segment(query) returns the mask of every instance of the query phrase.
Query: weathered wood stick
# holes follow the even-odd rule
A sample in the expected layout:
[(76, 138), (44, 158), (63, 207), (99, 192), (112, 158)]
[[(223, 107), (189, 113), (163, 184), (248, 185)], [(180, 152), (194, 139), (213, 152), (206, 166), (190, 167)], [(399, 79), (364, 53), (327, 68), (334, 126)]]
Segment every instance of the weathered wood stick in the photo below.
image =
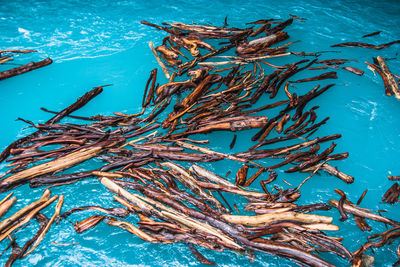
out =
[(325, 73), (322, 74), (314, 77), (293, 81), (289, 81), (292, 83), (300, 83), (312, 81), (316, 81), (326, 79), (337, 79), (337, 73), (334, 71)]
[[(343, 208), (346, 212), (351, 213), (354, 215), (366, 218), (394, 226), (399, 226), (400, 222), (398, 222), (370, 212), (355, 206), (349, 205), (345, 203), (344, 202), (343, 207)], [(332, 206), (338, 208), (339, 204), (338, 200), (332, 199), (331, 199), (327, 202)]]
[(49, 221), (44, 229), (37, 238), (30, 249), (26, 252), (24, 253), (22, 257), (25, 257), (38, 247), (39, 245), (55, 220), (60, 213), (64, 201), (64, 197), (62, 194), (59, 198), (55, 208), (55, 211), (53, 215)]
[[(45, 123), (46, 125), (49, 124), (53, 124), (57, 122), (66, 116), (87, 104), (89, 101), (102, 92), (103, 88), (104, 87), (97, 87), (86, 93), (81, 97), (74, 103), (60, 112)], [(27, 136), (17, 140), (11, 143), (0, 155), (0, 163), (6, 159), (10, 154), (11, 149), (16, 148), (22, 144), (29, 141), (31, 139), (35, 137), (37, 137), (40, 132), (41, 131), (37, 131)]]
[(196, 151), (203, 152), (201, 153), (209, 154), (213, 156), (217, 156), (244, 163), (247, 163), (250, 162), (246, 159), (223, 153), (214, 151), (207, 148), (205, 148), (197, 146), (187, 143), (180, 141), (176, 141), (176, 144), (185, 148), (190, 149)]
[(326, 231), (338, 231), (340, 230), (338, 226), (331, 224), (320, 223), (317, 223), (313, 224), (304, 224), (301, 226), (307, 229), (313, 230)]
[(47, 58), (43, 60), (38, 62), (32, 62), (22, 66), (14, 68), (13, 69), (1, 72), (0, 73), (0, 80), (6, 79), (14, 76), (18, 75), (37, 69), (48, 65), (52, 63), (53, 61), (49, 58)]
[(390, 204), (393, 204), (397, 202), (399, 198), (400, 192), (400, 187), (398, 183), (396, 182), (388, 189), (382, 198), (382, 201), (386, 202)]
[(0, 232), (2, 232), (8, 228), (15, 222), (18, 220), (27, 213), (38, 206), (42, 204), (48, 200), (51, 194), (50, 190), (46, 189), (40, 199), (36, 201), (21, 209), (6, 219), (0, 222)]
[(259, 170), (255, 173), (248, 179), (246, 181), (244, 185), (243, 186), (243, 187), (247, 187), (251, 185), (261, 174), (265, 172), (265, 168), (259, 168)]
[(390, 46), (397, 43), (400, 43), (400, 40), (396, 40), (388, 43), (377, 45), (369, 44), (365, 43), (353, 42), (349, 42), (332, 45), (330, 46), (333, 47), (361, 47), (370, 49), (374, 49), (378, 50), (389, 47)]
[(247, 175), (249, 167), (248, 165), (243, 165), (238, 171), (236, 175), (235, 185), (239, 186), (243, 186), (245, 184), (247, 177)]
[(342, 68), (357, 75), (362, 76), (364, 73), (365, 72), (361, 70), (353, 67), (345, 66), (347, 67), (344, 67)]
[(368, 34), (362, 36), (362, 38), (363, 38), (369, 37), (377, 35), (381, 33), (381, 31), (378, 31)]
[(103, 215), (94, 215), (79, 222), (77, 220), (74, 225), (74, 230), (79, 234), (80, 234), (90, 229), (95, 227), (107, 217)]
[(0, 201), (0, 206), (10, 198), (13, 194), (13, 192), (10, 193)]
[(88, 103), (88, 102), (101, 93), (106, 85), (102, 86), (96, 87), (90, 91), (86, 93), (81, 97), (79, 97), (77, 101), (71, 105), (61, 111), (56, 115), (45, 123), (46, 124), (53, 124), (59, 121), (63, 118), (82, 107)]
[[(74, 208), (64, 213), (59, 216), (59, 219), (64, 219), (71, 215), (71, 214), (76, 212), (78, 211), (91, 210), (95, 210), (104, 213), (108, 215), (119, 217), (124, 217), (128, 215), (129, 213), (129, 211), (123, 208), (117, 207), (107, 209), (99, 206), (82, 206), (84, 207), (80, 207)], [(107, 176), (102, 176), (105, 177)]]
[(165, 65), (161, 60), (158, 55), (156, 50), (155, 49), (153, 45), (153, 42), (150, 42), (148, 43), (151, 50), (153, 54), (156, 59), (157, 62), (160, 66), (163, 71), (164, 74), (168, 80), (169, 80), (171, 76), (170, 75), (168, 71), (168, 70)]
[[(354, 182), (354, 177), (351, 176), (344, 173), (340, 171), (336, 168), (332, 166), (327, 163), (324, 163), (320, 168), (320, 169), (325, 171), (332, 175), (337, 177), (343, 181), (349, 184)], [(306, 169), (301, 170), (301, 172), (306, 172), (313, 171), (317, 168), (318, 164), (317, 165), (310, 167)]]
[(5, 202), (0, 205), (0, 218), (14, 205), (17, 200), (17, 198), (15, 197), (13, 197), (9, 199), (5, 201)]
[(123, 175), (121, 174), (116, 173), (112, 172), (107, 172), (97, 171), (93, 171), (92, 173), (93, 175), (105, 177), (110, 178), (123, 178)]
[(0, 181), (0, 191), (3, 192), (7, 190), (11, 187), (19, 186), (20, 184), (38, 176), (50, 173), (67, 168), (91, 158), (102, 152), (105, 149), (101, 146), (95, 146), (93, 147), (83, 148), (77, 151), (49, 162), (44, 163), (30, 168), (17, 173), (13, 175), (7, 177)]
[(26, 50), (19, 50), (7, 49), (5, 50), (0, 50), (0, 55), (4, 53), (20, 53), (24, 54), (29, 53), (37, 52), (37, 50), (30, 50), (24, 49)]
[(385, 92), (386, 95), (388, 96), (392, 96), (394, 93), (391, 88), (389, 84), (389, 82), (385, 74), (383, 73), (382, 69), (377, 66), (377, 65), (369, 63), (370, 62), (365, 61), (365, 62), (372, 71), (376, 70), (381, 77), (384, 84)]
[(234, 184), (223, 178), (206, 169), (199, 166), (195, 164), (193, 164), (189, 169), (190, 172), (194, 174), (217, 184), (226, 186), (231, 187), (236, 187)]
[(43, 213), (37, 213), (34, 217), (39, 223), (39, 228), (35, 235), (25, 243), (22, 249), (19, 254), (19, 257), (17, 258), (22, 258), (24, 253), (28, 250), (31, 245), (36, 241), (40, 234), (44, 231), (47, 224), (48, 224), (49, 220)]
[(388, 179), (394, 181), (400, 181), (400, 176), (388, 176)]
[(210, 265), (216, 265), (215, 262), (209, 260), (198, 251), (193, 244), (189, 243), (186, 242), (186, 245), (190, 251), (201, 264)]
[(283, 212), (281, 213), (276, 213), (257, 215), (249, 216), (227, 215), (221, 215), (224, 219), (231, 223), (240, 224), (250, 226), (264, 226), (269, 225), (277, 221), (283, 221), (287, 220), (313, 224), (314, 223), (319, 223), (332, 224), (333, 218), (331, 217), (316, 215), (292, 212)]
[(209, 123), (204, 123), (200, 125), (195, 129), (191, 131), (184, 132), (171, 135), (171, 139), (173, 139), (194, 134), (205, 134), (214, 131), (233, 131), (233, 132), (237, 131), (246, 130), (254, 128), (261, 128), (268, 121), (268, 117), (261, 116), (247, 117), (241, 116), (239, 117), (221, 120), (217, 120)]
[(387, 79), (390, 86), (396, 97), (396, 98), (400, 100), (400, 91), (399, 86), (395, 80), (386, 63), (382, 57), (378, 55), (377, 60), (381, 67), (383, 72)]
[(255, 192), (251, 191), (246, 191), (238, 187), (232, 187), (220, 185), (218, 185), (206, 182), (200, 181), (196, 181), (196, 184), (204, 188), (218, 190), (235, 194), (254, 199), (255, 198), (263, 199), (267, 199), (268, 195), (264, 193)]
[(143, 240), (152, 243), (159, 243), (159, 241), (157, 239), (141, 230), (133, 225), (129, 223), (124, 221), (110, 220), (106, 222), (109, 225), (120, 227), (120, 228), (125, 230), (137, 236)]
[(19, 221), (10, 228), (5, 231), (4, 230), (0, 236), (0, 242), (9, 236), (13, 231), (29, 222), (38, 212), (46, 207), (56, 200), (59, 197), (56, 195), (51, 198), (37, 207), (30, 211), (23, 219)]

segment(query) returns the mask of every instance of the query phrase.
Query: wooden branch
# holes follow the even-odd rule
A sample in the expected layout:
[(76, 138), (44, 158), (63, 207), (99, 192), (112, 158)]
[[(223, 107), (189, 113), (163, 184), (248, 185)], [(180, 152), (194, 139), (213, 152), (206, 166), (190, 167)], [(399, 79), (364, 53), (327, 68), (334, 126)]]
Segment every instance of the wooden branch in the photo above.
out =
[(32, 62), (22, 66), (14, 68), (13, 69), (1, 72), (0, 73), (0, 80), (2, 80), (18, 75), (37, 69), (48, 65), (52, 63), (53, 61), (49, 58), (47, 58), (43, 60), (38, 62)]

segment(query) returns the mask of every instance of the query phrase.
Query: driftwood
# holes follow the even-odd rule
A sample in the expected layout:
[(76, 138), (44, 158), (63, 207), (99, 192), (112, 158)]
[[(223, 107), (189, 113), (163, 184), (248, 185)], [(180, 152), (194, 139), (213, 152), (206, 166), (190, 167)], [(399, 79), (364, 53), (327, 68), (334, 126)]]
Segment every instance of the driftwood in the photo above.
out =
[(365, 72), (361, 70), (353, 67), (349, 67), (347, 66), (342, 68), (348, 71), (357, 75), (362, 76), (364, 73)]
[(386, 202), (390, 204), (393, 204), (397, 202), (399, 198), (400, 192), (400, 187), (398, 183), (394, 183), (386, 192), (382, 198), (382, 201)]
[(2, 80), (15, 76), (34, 70), (48, 65), (52, 63), (53, 61), (49, 58), (47, 58), (43, 60), (38, 62), (32, 62), (28, 64), (18, 67), (6, 71), (0, 72), (0, 80)]
[[(46, 124), (52, 124), (57, 122), (71, 113), (82, 107), (86, 104), (92, 99), (100, 93), (101, 93), (103, 88), (101, 87), (97, 87), (92, 90), (81, 97), (73, 104), (62, 111), (60, 112), (45, 123)], [(0, 162), (4, 161), (10, 154), (11, 149), (17, 148), (18, 147), (36, 137), (40, 133), (36, 132), (32, 134), (17, 140), (11, 143), (0, 155)]]
[(129, 213), (129, 211), (123, 208), (118, 207), (106, 209), (98, 206), (83, 206), (85, 207), (80, 207), (74, 208), (60, 215), (57, 215), (57, 223), (61, 220), (59, 219), (64, 219), (71, 215), (72, 214), (79, 211), (90, 210), (95, 210), (106, 214), (111, 216), (122, 217), (126, 217)]
[(398, 83), (395, 80), (386, 63), (382, 57), (378, 56), (377, 59), (378, 62), (382, 70), (382, 71), (386, 78), (388, 82), (390, 87), (394, 94), (395, 94), (396, 98), (400, 100), (400, 91)]
[(0, 205), (0, 218), (14, 205), (17, 199), (16, 197), (12, 197), (12, 198), (6, 200), (2, 203)]
[(396, 40), (388, 43), (377, 45), (369, 44), (365, 43), (351, 42), (342, 43), (333, 45), (330, 46), (332, 47), (361, 47), (370, 49), (374, 49), (378, 50), (389, 47), (390, 46), (394, 44), (400, 43), (400, 40)]
[[(343, 203), (343, 209), (347, 212), (351, 213), (360, 217), (366, 218), (380, 222), (393, 226), (397, 226), (400, 225), (400, 223), (390, 219), (372, 213), (364, 209), (358, 207), (354, 205), (350, 205)], [(338, 201), (333, 199), (329, 199), (329, 204), (337, 208), (339, 205)]]
[(94, 215), (80, 222), (75, 222), (74, 226), (74, 230), (79, 234), (84, 232), (96, 226), (105, 219), (106, 219), (106, 216), (100, 215)]
[[(354, 177), (351, 176), (343, 173), (336, 168), (326, 163), (325, 163), (319, 168), (323, 170), (324, 170), (330, 174), (337, 177), (347, 183), (353, 183), (354, 181)], [(317, 167), (318, 166), (313, 166), (306, 169), (301, 170), (304, 171), (312, 171), (316, 169)]]
[(381, 33), (381, 31), (377, 31), (369, 34), (367, 34), (361, 37), (364, 38), (369, 37), (377, 35)]
[[(339, 231), (339, 227), (332, 224), (333, 218), (322, 214), (332, 206), (338, 208), (341, 220), (348, 220), (352, 213), (360, 230), (372, 230), (366, 220), (370, 219), (397, 227), (398, 222), (358, 207), (365, 193), (355, 206), (340, 189), (340, 200), (330, 200), (330, 206), (323, 203), (295, 204), (301, 195), (302, 184), (315, 174), (324, 171), (349, 183), (354, 182), (354, 178), (337, 169), (331, 161), (346, 159), (350, 154), (334, 151), (341, 138), (341, 134), (318, 135), (318, 130), (329, 122), (329, 117), (319, 118), (318, 97), (335, 85), (321, 80), (331, 78), (337, 79), (341, 72), (332, 71), (317, 76), (304, 74), (309, 70), (327, 68), (342, 68), (358, 75), (364, 74), (360, 69), (344, 66), (353, 59), (318, 59), (322, 52), (290, 52), (293, 43), (287, 30), (294, 20), (305, 20), (293, 15), (287, 20), (261, 20), (251, 23), (257, 26), (242, 28), (219, 27), (210, 25), (175, 23), (165, 23), (158, 25), (145, 21), (141, 22), (168, 34), (158, 46), (150, 46), (159, 65), (169, 80), (160, 84), (156, 69), (152, 70), (146, 84), (139, 114), (125, 114), (117, 111), (111, 115), (79, 116), (73, 113), (102, 92), (104, 86), (94, 88), (60, 112), (41, 109), (54, 115), (50, 120), (40, 124), (19, 118), (37, 131), (10, 144), (0, 155), (0, 162), (6, 161), (6, 171), (0, 178), (0, 191), (4, 192), (26, 183), (32, 187), (47, 186), (66, 186), (79, 180), (96, 178), (115, 195), (111, 198), (123, 207), (104, 208), (96, 205), (70, 208), (61, 214), (62, 195), (50, 220), (39, 212), (56, 200), (58, 196), (50, 197), (50, 191), (46, 189), (42, 198), (21, 209), (0, 223), (0, 239), (4, 239), (36, 219), (40, 225), (36, 233), (21, 249), (15, 240), (9, 244), (12, 250), (8, 264), (32, 252), (40, 243), (55, 221), (63, 223), (62, 219), (73, 218), (78, 211), (95, 211), (96, 214), (74, 224), (76, 233), (83, 233), (103, 222), (123, 229), (144, 241), (159, 244), (184, 243), (201, 264), (219, 264), (208, 260), (195, 248), (200, 247), (218, 252), (228, 249), (251, 254), (255, 251), (287, 258), (303, 265), (318, 266), (334, 266), (323, 259), (323, 251), (356, 262), (363, 259), (364, 249), (353, 255), (341, 243), (341, 239), (327, 235), (326, 231)], [(288, 172), (313, 172), (310, 176), (296, 186), (284, 189), (277, 186), (279, 170)], [(213, 162), (226, 160), (240, 162), (240, 168), (233, 179), (224, 177), (212, 172)], [(395, 91), (393, 81), (396, 77), (389, 70), (381, 57), (372, 65), (381, 75), (388, 90)], [(231, 153), (219, 151), (224, 144), (215, 144), (204, 138), (222, 131), (224, 136), (234, 136), (233, 140), (229, 137)], [(296, 82), (322, 81), (300, 95), (293, 88)], [(79, 171), (73, 167), (94, 158), (100, 166)], [(10, 194), (0, 202), (0, 215), (16, 201)], [(244, 143), (240, 141), (247, 136), (245, 130), (254, 130), (251, 148), (243, 148)], [(379, 49), (393, 45), (396, 41), (378, 46), (356, 43), (344, 44)], [(391, 190), (384, 199), (391, 201), (398, 198), (397, 190)], [(271, 64), (267, 60), (280, 57), (283, 63)], [(236, 201), (247, 201), (243, 212)], [(62, 122), (67, 117), (80, 121), (76, 123)], [(134, 214), (139, 218), (135, 224), (127, 214)], [(254, 183), (259, 183), (261, 190), (253, 190)], [(8, 54), (4, 53), (0, 61), (9, 59)], [(298, 61), (289, 61), (294, 57), (304, 57)], [(392, 239), (398, 235), (384, 233)], [(297, 79), (299, 73), (304, 77), (313, 78)], [(322, 212), (317, 216), (314, 211)]]
[(50, 195), (50, 191), (46, 189), (40, 199), (32, 203), (21, 209), (6, 219), (0, 222), (0, 232), (3, 232), (9, 228), (9, 227), (23, 216), (32, 210), (49, 200)]
[(60, 214), (64, 199), (64, 197), (65, 196), (61, 195), (55, 208), (55, 212), (45, 227), (36, 238), (36, 239), (32, 246), (28, 251), (23, 254), (23, 257), (25, 257), (38, 247), (41, 242), (46, 234), (49, 230), (54, 221), (59, 214)]
[[(95, 146), (82, 149), (50, 162), (35, 166), (31, 168), (10, 176), (0, 181), (0, 191), (4, 191), (8, 189), (19, 185), (26, 182), (35, 177), (46, 174), (65, 169), (88, 159), (89, 159), (102, 152), (111, 143), (103, 143)], [(111, 144), (115, 144), (113, 141)]]

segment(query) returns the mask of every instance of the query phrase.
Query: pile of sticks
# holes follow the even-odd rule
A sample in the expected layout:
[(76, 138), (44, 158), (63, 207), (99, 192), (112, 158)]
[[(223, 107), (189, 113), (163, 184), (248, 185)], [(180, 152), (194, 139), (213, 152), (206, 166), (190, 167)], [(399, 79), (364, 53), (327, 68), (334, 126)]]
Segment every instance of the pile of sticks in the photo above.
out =
[[(103, 214), (92, 216), (73, 225), (77, 233), (82, 233), (104, 221), (109, 225), (120, 227), (148, 242), (165, 244), (183, 242), (202, 264), (216, 264), (199, 253), (196, 246), (218, 251), (226, 249), (248, 253), (252, 260), (255, 251), (281, 256), (311, 266), (334, 266), (318, 256), (320, 252), (329, 252), (351, 261), (358, 266), (366, 262), (364, 254), (369, 247), (386, 244), (387, 240), (398, 236), (398, 223), (360, 208), (350, 202), (343, 193), (340, 201), (331, 200), (328, 204), (318, 203), (302, 206), (296, 204), (302, 184), (319, 171), (324, 171), (350, 184), (355, 178), (340, 171), (327, 162), (345, 159), (349, 153), (334, 153), (336, 142), (342, 135), (315, 136), (318, 129), (328, 121), (329, 117), (318, 119), (315, 99), (335, 85), (311, 86), (306, 94), (291, 92), (295, 84), (337, 78), (336, 70), (308, 78), (293, 80), (294, 75), (308, 70), (336, 68), (351, 60), (343, 59), (318, 60), (320, 53), (290, 52), (289, 47), (293, 42), (280, 45), (290, 37), (285, 30), (293, 21), (293, 17), (286, 21), (262, 20), (249, 23), (246, 29), (179, 23), (164, 23), (160, 26), (145, 21), (141, 22), (169, 34), (158, 47), (150, 46), (168, 82), (159, 85), (157, 68), (152, 70), (146, 85), (142, 103), (143, 111), (137, 114), (125, 114), (117, 112), (110, 116), (99, 115), (88, 117), (71, 115), (103, 91), (104, 85), (94, 88), (62, 111), (42, 110), (55, 115), (47, 122), (39, 124), (20, 118), (35, 130), (31, 134), (13, 142), (0, 155), (0, 162), (7, 162), (8, 170), (0, 177), (0, 192), (6, 192), (25, 184), (35, 187), (67, 185), (84, 179), (97, 177), (104, 186), (114, 193), (113, 199), (124, 207), (105, 208), (97, 206), (77, 207), (60, 215), (63, 197), (59, 197), (54, 216), (49, 220), (38, 212), (53, 202), (57, 197), (50, 198), (50, 191), (46, 188), (40, 200), (0, 222), (0, 233), (3, 238), (10, 237), (12, 252), (7, 265), (24, 256), (34, 250), (54, 221), (59, 222), (77, 211), (94, 210)], [(354, 253), (349, 252), (341, 243), (342, 238), (328, 236), (324, 231), (338, 231), (339, 227), (332, 224), (333, 217), (312, 214), (313, 211), (329, 210), (332, 206), (337, 207), (343, 217), (352, 212), (358, 225), (366, 225), (365, 218), (383, 222), (396, 227), (391, 231), (380, 235), (379, 245), (368, 243)], [(200, 140), (198, 136), (218, 131), (233, 132), (230, 148), (234, 147), (238, 131), (253, 130), (253, 146), (244, 151), (229, 154), (213, 150), (206, 146), (210, 140)], [(275, 169), (287, 166), (285, 172), (311, 172), (310, 176), (298, 186), (288, 189), (267, 186), (277, 178)], [(234, 183), (200, 166), (202, 162), (237, 161), (243, 166), (237, 171)], [(40, 223), (38, 234), (21, 249), (12, 236), (14, 231), (33, 218)], [(77, 165), (95, 159), (103, 161), (102, 167), (77, 172), (68, 170)], [(246, 199), (247, 203), (242, 210), (225, 199), (224, 194)], [(276, 66), (264, 60), (282, 56), (294, 60), (282, 66)], [(0, 211), (6, 211), (14, 200), (6, 197), (0, 204)], [(120, 219), (135, 213), (139, 219), (136, 226), (127, 219)], [(258, 178), (262, 192), (248, 189)], [(66, 117), (76, 119), (77, 123), (60, 123)], [(362, 76), (362, 71), (349, 67), (343, 68)], [(281, 159), (278, 163), (268, 165), (269, 159)], [(267, 179), (261, 179), (264, 174), (268, 174)]]

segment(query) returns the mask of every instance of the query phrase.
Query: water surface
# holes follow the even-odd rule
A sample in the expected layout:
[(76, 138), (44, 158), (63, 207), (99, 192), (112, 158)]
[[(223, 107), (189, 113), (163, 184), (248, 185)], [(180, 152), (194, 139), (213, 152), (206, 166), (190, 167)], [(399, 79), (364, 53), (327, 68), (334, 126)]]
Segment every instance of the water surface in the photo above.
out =
[[(366, 71), (362, 77), (343, 71), (338, 71), (339, 78), (334, 87), (316, 99), (312, 105), (319, 105), (318, 115), (320, 119), (330, 115), (330, 121), (317, 132), (319, 136), (342, 133), (335, 152), (350, 152), (350, 158), (333, 164), (357, 179), (353, 185), (347, 185), (336, 178), (324, 174), (313, 178), (303, 186), (300, 203), (312, 203), (339, 197), (332, 191), (338, 187), (348, 194), (354, 203), (367, 187), (368, 191), (361, 206), (375, 210), (384, 209), (388, 217), (398, 220), (400, 209), (398, 203), (392, 206), (381, 202), (381, 197), (391, 184), (386, 175), (400, 175), (398, 160), (400, 156), (400, 102), (393, 97), (386, 97), (381, 79), (366, 68), (364, 61), (378, 55), (394, 59), (387, 62), (393, 73), (400, 74), (399, 45), (378, 51), (359, 48), (330, 49), (331, 44), (349, 41), (361, 41), (378, 44), (400, 39), (400, 1), (357, 1), (343, 0), (321, 1), (312, 0), (284, 1), (110, 1), (2, 1), (0, 8), (0, 48), (37, 49), (39, 53), (17, 57), (14, 63), (25, 64), (31, 60), (39, 60), (48, 56), (55, 60), (54, 64), (38, 70), (0, 82), (0, 121), (1, 125), (0, 148), (30, 132), (23, 123), (14, 119), (20, 117), (37, 122), (45, 122), (51, 116), (39, 110), (40, 106), (55, 110), (62, 109), (92, 87), (105, 84), (113, 84), (80, 111), (79, 115), (111, 114), (115, 111), (133, 113), (140, 111), (142, 92), (150, 70), (157, 66), (147, 44), (149, 40), (158, 45), (165, 34), (140, 24), (141, 19), (156, 23), (179, 21), (188, 23), (195, 22), (221, 25), (227, 15), (229, 25), (241, 27), (248, 21), (267, 18), (287, 19), (290, 13), (308, 19), (305, 23), (296, 22), (287, 29), (292, 40), (302, 40), (290, 47), (296, 52), (337, 51), (341, 53), (326, 53), (320, 58), (352, 58), (359, 61), (349, 65)], [(123, 230), (103, 224), (81, 235), (76, 234), (68, 220), (53, 227), (38, 248), (29, 257), (16, 262), (16, 266), (32, 265), (51, 266), (172, 265), (199, 265), (183, 244), (159, 245), (145, 243)], [(77, 206), (90, 205), (113, 206), (110, 194), (97, 180), (93, 179), (53, 189), (53, 194), (65, 194), (64, 211)], [(352, 218), (345, 222), (339, 222), (337, 209), (323, 213), (336, 217), (334, 222), (342, 229), (336, 235), (345, 237), (343, 242), (350, 251), (356, 250), (370, 233), (361, 233)], [(221, 266), (251, 265), (246, 256), (227, 251), (221, 254), (202, 250), (206, 256)], [(389, 266), (396, 261), (397, 240), (392, 245), (375, 250), (376, 266)], [(12, 213), (39, 196), (44, 188), (34, 189), (24, 186), (14, 190), (19, 200)], [(213, 149), (227, 152), (232, 137), (231, 133), (216, 133), (206, 137), (211, 139)], [(254, 266), (277, 265), (294, 265), (291, 261), (257, 253)], [(288, 188), (282, 178), (296, 186), (308, 175), (304, 174), (285, 174), (281, 169), (276, 184)], [(234, 174), (240, 165), (222, 162), (207, 166), (223, 176), (230, 169)], [(240, 133), (236, 150), (245, 149), (252, 145), (249, 137), (253, 132)], [(17, 234), (19, 244), (23, 244), (37, 227), (32, 225)], [(322, 253), (322, 257), (338, 265), (345, 265), (347, 261)], [(370, 221), (375, 233), (385, 231), (384, 225)], [(360, 36), (379, 30), (382, 34), (363, 40)], [(83, 220), (89, 213), (71, 215), (70, 220)], [(284, 59), (272, 59), (270, 63), (280, 65), (287, 63)], [(56, 246), (52, 242), (80, 244), (72, 246)], [(310, 72), (295, 76), (299, 78), (310, 77)], [(308, 89), (316, 84), (312, 83), (298, 87)], [(46, 215), (51, 216), (53, 209), (47, 208)], [(272, 160), (261, 161), (266, 165), (271, 165)], [(240, 205), (243, 200), (230, 199)], [(3, 255), (0, 265), (7, 261)], [(6, 169), (0, 165), (0, 173)], [(136, 221), (135, 215), (128, 220)]]

